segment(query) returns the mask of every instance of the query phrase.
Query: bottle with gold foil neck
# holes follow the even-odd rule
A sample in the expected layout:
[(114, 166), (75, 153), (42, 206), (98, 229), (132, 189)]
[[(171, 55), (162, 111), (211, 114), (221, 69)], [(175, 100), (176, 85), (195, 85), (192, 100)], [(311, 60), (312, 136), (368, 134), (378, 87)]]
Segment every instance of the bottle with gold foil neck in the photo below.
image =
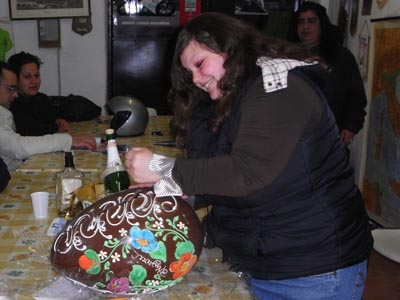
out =
[(110, 137), (107, 141), (107, 168), (103, 171), (102, 176), (104, 182), (104, 186), (106, 194), (110, 194), (128, 189), (130, 185), (130, 181), (129, 176), (120, 158), (117, 147), (116, 140), (108, 134), (106, 130), (106, 139), (108, 135)]

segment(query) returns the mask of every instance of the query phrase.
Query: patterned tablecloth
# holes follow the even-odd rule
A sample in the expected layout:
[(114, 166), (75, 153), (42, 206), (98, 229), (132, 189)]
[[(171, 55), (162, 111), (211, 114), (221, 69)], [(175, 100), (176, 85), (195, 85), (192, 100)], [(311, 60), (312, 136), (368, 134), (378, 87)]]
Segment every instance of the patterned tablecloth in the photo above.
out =
[[(23, 164), (22, 168), (12, 173), (12, 179), (6, 189), (0, 195), (0, 299), (9, 299), (18, 300), (33, 299), (33, 295), (38, 299), (99, 299), (87, 296), (75, 286), (68, 282), (62, 282), (62, 286), (66, 291), (58, 292), (57, 283), (64, 280), (52, 271), (49, 261), (50, 248), (54, 237), (47, 235), (48, 229), (53, 219), (57, 217), (55, 206), (55, 187), (56, 171), (63, 169), (63, 153), (53, 153), (51, 154), (34, 156)], [(214, 300), (222, 299), (243, 300), (252, 299), (244, 279), (238, 277), (237, 273), (229, 271), (228, 266), (221, 262), (221, 253), (219, 249), (203, 249), (198, 262), (190, 273), (186, 276), (182, 282), (158, 294), (141, 295), (130, 300), (165, 299), (183, 300), (204, 299)], [(100, 182), (99, 174), (104, 166), (106, 155), (97, 153), (85, 152), (77, 152), (75, 156), (76, 165), (83, 169), (87, 182)], [(129, 139), (135, 143), (150, 147), (155, 140), (165, 140), (170, 138), (166, 129), (167, 117), (157, 117), (151, 121), (144, 137)], [(46, 191), (50, 193), (48, 218), (41, 220), (34, 219), (31, 206), (30, 193), (36, 191)], [(98, 129), (90, 122), (79, 123), (80, 132), (102, 133), (104, 128)], [(182, 155), (177, 149), (170, 147), (153, 148), (156, 152), (167, 155)], [(156, 136), (149, 134), (154, 130), (161, 130), (165, 136)], [(203, 215), (205, 211), (198, 211), (199, 216)], [(46, 293), (50, 293), (50, 297), (45, 297)]]
[[(157, 146), (153, 143), (173, 140), (168, 127), (171, 116), (157, 116), (149, 118), (149, 122), (144, 135), (135, 137), (117, 137), (117, 144), (122, 145), (146, 147), (151, 147), (154, 152), (174, 157), (178, 157), (183, 155), (181, 150), (179, 150), (175, 147), (167, 146)], [(64, 169), (64, 156), (63, 152), (52, 153), (33, 155), (18, 167), (18, 171), (38, 171), (45, 170), (57, 172)], [(74, 150), (74, 157), (75, 167), (83, 171), (92, 172), (105, 170), (107, 159), (105, 147), (101, 146), (98, 153), (84, 150)], [(95, 120), (83, 122), (72, 123), (73, 133), (80, 134), (89, 134), (98, 137), (104, 137), (105, 129), (109, 128), (108, 120)], [(124, 159), (123, 154), (121, 154), (121, 159)]]

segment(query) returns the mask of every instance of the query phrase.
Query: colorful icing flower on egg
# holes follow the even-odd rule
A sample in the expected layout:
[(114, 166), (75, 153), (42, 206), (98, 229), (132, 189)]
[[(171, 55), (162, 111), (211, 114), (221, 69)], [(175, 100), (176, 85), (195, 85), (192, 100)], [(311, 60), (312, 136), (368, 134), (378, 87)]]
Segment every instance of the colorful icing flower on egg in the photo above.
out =
[(110, 282), (108, 283), (107, 288), (109, 290), (115, 293), (126, 293), (130, 291), (129, 281), (128, 278), (124, 277), (120, 277), (122, 278), (112, 278)]
[(100, 260), (97, 254), (94, 250), (90, 249), (86, 250), (82, 256), (81, 255), (78, 262), (79, 266), (89, 274), (95, 275), (99, 273), (101, 269), (100, 264)]
[(149, 253), (154, 251), (158, 249), (158, 244), (152, 232), (147, 229), (142, 230), (138, 227), (135, 226), (130, 229), (131, 242), (132, 246), (136, 249), (140, 249), (142, 251), (146, 253)]
[(190, 253), (185, 253), (180, 257), (178, 261), (175, 261), (171, 263), (169, 269), (173, 274), (173, 279), (176, 279), (180, 277), (184, 276), (190, 271), (197, 260), (197, 256), (189, 252)]

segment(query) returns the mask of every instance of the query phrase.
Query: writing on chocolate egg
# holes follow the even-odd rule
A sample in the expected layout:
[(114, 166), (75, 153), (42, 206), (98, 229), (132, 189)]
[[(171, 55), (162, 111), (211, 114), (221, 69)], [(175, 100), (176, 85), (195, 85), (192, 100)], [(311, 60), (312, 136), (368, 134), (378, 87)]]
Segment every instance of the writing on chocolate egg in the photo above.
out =
[(135, 251), (136, 255), (135, 259), (136, 259), (144, 264), (148, 265), (148, 266), (153, 268), (156, 270), (157, 274), (163, 277), (167, 276), (168, 270), (162, 263), (160, 260), (153, 260), (144, 256), (140, 254)]

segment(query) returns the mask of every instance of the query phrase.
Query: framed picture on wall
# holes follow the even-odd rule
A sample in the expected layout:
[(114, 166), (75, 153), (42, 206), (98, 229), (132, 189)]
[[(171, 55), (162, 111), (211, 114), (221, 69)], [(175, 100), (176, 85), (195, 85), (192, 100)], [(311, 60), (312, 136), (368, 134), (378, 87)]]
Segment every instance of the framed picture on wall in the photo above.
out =
[(390, 19), (399, 18), (400, 16), (400, 1), (396, 0), (376, 0), (372, 2), (371, 17), (371, 21), (377, 21), (386, 19)]
[(56, 48), (61, 46), (60, 39), (60, 23), (59, 19), (40, 19), (36, 22), (38, 22), (38, 35), (39, 47), (52, 48)]
[(29, 0), (9, 0), (9, 4), (10, 18), (14, 20), (23, 19), (53, 18), (61, 18), (82, 17), (90, 15), (90, 0), (67, 0), (63, 1), (53, 0), (39, 0), (35, 1)]

